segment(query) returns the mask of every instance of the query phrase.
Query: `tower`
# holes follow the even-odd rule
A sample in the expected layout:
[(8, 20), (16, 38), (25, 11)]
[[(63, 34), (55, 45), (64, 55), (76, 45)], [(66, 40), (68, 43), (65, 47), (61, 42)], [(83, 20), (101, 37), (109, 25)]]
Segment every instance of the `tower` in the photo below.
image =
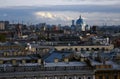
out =
[(73, 20), (72, 20), (72, 24), (73, 26), (75, 21)]
[(22, 25), (21, 24), (17, 24), (16, 29), (17, 36), (20, 38), (22, 35)]
[(74, 25), (75, 20), (72, 20), (72, 25), (71, 26), (72, 30), (75, 30), (75, 23)]
[(84, 22), (81, 16), (81, 14), (79, 18), (76, 22), (76, 29), (81, 31), (85, 31), (86, 24)]

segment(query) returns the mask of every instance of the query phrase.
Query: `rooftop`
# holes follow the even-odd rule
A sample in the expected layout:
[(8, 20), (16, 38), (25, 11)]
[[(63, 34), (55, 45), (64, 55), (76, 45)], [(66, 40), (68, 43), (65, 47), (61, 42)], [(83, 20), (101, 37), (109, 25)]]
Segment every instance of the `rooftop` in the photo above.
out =
[(45, 62), (54, 62), (54, 59), (57, 58), (59, 60), (61, 60), (65, 57), (69, 56), (71, 53), (72, 52), (52, 52), (45, 60)]
[(68, 66), (88, 66), (83, 62), (67, 62), (69, 63), (65, 62), (59, 62), (55, 63), (54, 62), (50, 63), (45, 63), (45, 67), (56, 67), (63, 66), (61, 67)]

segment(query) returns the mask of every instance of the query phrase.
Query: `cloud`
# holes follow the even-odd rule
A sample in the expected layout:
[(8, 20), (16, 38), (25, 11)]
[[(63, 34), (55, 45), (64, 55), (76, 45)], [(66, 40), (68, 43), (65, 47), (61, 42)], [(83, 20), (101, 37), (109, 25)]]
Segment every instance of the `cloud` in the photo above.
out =
[(69, 15), (67, 16), (65, 15), (67, 15), (65, 11), (65, 14), (61, 12), (55, 11), (51, 12), (43, 11), (36, 11), (38, 12), (34, 12), (34, 16), (37, 17), (35, 19), (38, 23), (38, 21), (41, 22), (45, 22), (49, 24), (56, 24), (69, 25), (71, 21), (72, 19), (73, 21), (73, 17)]
[(120, 18), (120, 14), (118, 13), (108, 13), (110, 14), (106, 13), (94, 12), (83, 12), (69, 11), (55, 11), (51, 12), (35, 12), (35, 15), (38, 21), (42, 20), (44, 22), (51, 24), (58, 24), (67, 25), (71, 25), (71, 20), (75, 20), (76, 21), (79, 17), (79, 15), (82, 15), (82, 19), (83, 18), (85, 23), (89, 25), (101, 25), (107, 23), (108, 25), (112, 25), (116, 24), (114, 25), (119, 25)]
[[(51, 6), (47, 7), (49, 6), (41, 7), (27, 7), (23, 8), (25, 7), (20, 8), (22, 7), (16, 8), (16, 6), (13, 10), (13, 8), (0, 8), (0, 20), (18, 21), (18, 20), (22, 22), (22, 21), (26, 22), (30, 22), (35, 24), (37, 23), (46, 22), (48, 24), (58, 24), (67, 25), (71, 25), (71, 20), (77, 20), (81, 14), (83, 18), (86, 23), (90, 25), (100, 25), (104, 23), (107, 23), (109, 25), (120, 25), (120, 6), (118, 5), (114, 6), (109, 5), (105, 6), (107, 5), (98, 5), (100, 6), (92, 5), (93, 6), (87, 5), (58, 5), (60, 6), (56, 5), (58, 6)], [(6, 16), (8, 17), (5, 17)]]
[(56, 20), (64, 20), (65, 21), (72, 20), (72, 18), (63, 14), (54, 12), (35, 12), (34, 14), (36, 17), (37, 18), (49, 19)]
[(114, 5), (112, 4), (116, 5), (114, 4), (120, 4), (120, 0), (62, 0), (65, 2), (70, 4), (74, 3), (72, 4), (82, 4), (95, 5)]
[(55, 19), (56, 17), (56, 15), (54, 15), (48, 12), (35, 12), (35, 15), (39, 18), (44, 18)]

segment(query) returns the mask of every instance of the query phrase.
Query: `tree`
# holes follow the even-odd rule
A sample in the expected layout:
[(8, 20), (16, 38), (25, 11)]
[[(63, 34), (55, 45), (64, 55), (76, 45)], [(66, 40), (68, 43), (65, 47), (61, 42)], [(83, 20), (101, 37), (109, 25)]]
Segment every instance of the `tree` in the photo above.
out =
[(6, 35), (2, 34), (0, 34), (0, 42), (5, 42), (6, 40)]

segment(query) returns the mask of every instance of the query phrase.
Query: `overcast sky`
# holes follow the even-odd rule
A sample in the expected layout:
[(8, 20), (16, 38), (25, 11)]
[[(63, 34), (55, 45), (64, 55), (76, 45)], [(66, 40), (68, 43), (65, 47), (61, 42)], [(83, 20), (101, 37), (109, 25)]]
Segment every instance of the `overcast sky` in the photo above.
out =
[(69, 25), (71, 24), (71, 20), (77, 20), (80, 14), (83, 18), (86, 23), (90, 25), (99, 25), (107, 23), (109, 25), (120, 25), (120, 0), (0, 0), (0, 20), (19, 21), (29, 22), (34, 23), (44, 22), (52, 24), (56, 24)]
[(71, 5), (80, 4), (95, 5), (113, 5), (120, 4), (120, 0), (0, 0), (0, 7), (15, 6), (35, 6), (50, 5)]

